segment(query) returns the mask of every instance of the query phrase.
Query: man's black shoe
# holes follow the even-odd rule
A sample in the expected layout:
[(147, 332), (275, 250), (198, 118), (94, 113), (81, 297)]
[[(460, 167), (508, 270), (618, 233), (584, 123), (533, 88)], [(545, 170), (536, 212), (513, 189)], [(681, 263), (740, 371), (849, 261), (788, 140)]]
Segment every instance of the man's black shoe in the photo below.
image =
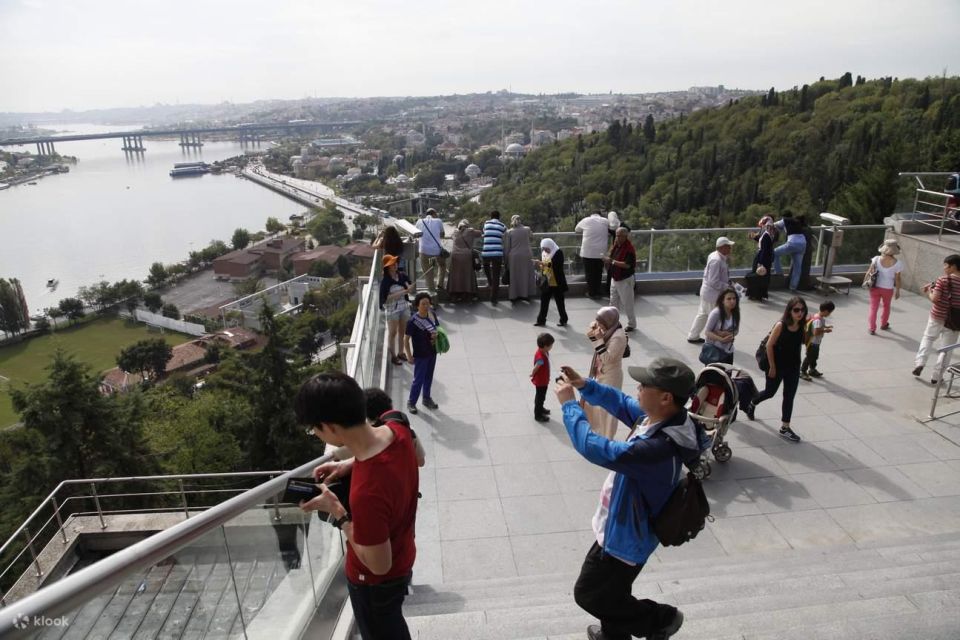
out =
[(549, 409), (542, 409), (541, 412), (544, 415), (550, 416), (551, 412)]
[(423, 405), (429, 409), (434, 410), (438, 409), (439, 407), (440, 406), (431, 399), (424, 399), (423, 401)]
[(915, 367), (912, 371), (912, 375), (915, 376), (919, 377), (921, 374), (923, 369), (923, 365), (922, 365)]
[(418, 414), (418, 410), (416, 405), (414, 404), (408, 404), (407, 407), (407, 412), (411, 414)]
[(701, 344), (705, 342), (705, 338), (695, 338), (693, 339), (687, 339), (687, 342), (693, 344)]
[(744, 412), (751, 421), (755, 420), (755, 405), (751, 402), (749, 402), (744, 410)]
[(539, 422), (547, 422), (550, 420), (548, 416), (541, 414), (537, 414), (539, 415), (535, 415), (535, 420)]
[(683, 613), (679, 610), (677, 610), (673, 621), (669, 624), (651, 635), (647, 636), (648, 640), (666, 640), (678, 632), (682, 625), (684, 620)]
[(588, 640), (606, 640), (606, 636), (602, 632), (600, 625), (589, 625), (587, 628), (587, 634)]
[(540, 321), (533, 323), (533, 326), (543, 327), (547, 325), (546, 324), (545, 322), (538, 322)]
[(567, 321), (561, 321), (563, 322), (559, 322), (557, 326), (559, 327), (563, 327), (568, 325)]

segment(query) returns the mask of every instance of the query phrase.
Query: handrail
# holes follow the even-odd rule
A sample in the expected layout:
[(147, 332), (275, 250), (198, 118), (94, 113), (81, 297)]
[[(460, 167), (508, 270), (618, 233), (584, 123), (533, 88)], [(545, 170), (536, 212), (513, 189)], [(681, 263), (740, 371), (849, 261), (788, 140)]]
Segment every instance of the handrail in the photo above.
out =
[(311, 474), (316, 466), (332, 459), (332, 453), (321, 457), (248, 490), (193, 517), (157, 533), (142, 541), (123, 549), (16, 602), (16, 606), (9, 606), (0, 610), (0, 630), (12, 637), (26, 637), (36, 630), (31, 628), (20, 631), (13, 626), (14, 620), (20, 616), (32, 617), (37, 616), (54, 617), (65, 614), (88, 601), (92, 595), (101, 593), (117, 585), (128, 575), (148, 568), (182, 549), (218, 527), (251, 508), (282, 492), (288, 479)]
[[(928, 417), (931, 419), (936, 419), (935, 411), (938, 401), (941, 388), (943, 384), (944, 372), (941, 372), (941, 374), (934, 389), (934, 393), (932, 402)], [(943, 354), (949, 353), (959, 348), (960, 348), (960, 342), (953, 344), (938, 348), (937, 351), (938, 357)]]

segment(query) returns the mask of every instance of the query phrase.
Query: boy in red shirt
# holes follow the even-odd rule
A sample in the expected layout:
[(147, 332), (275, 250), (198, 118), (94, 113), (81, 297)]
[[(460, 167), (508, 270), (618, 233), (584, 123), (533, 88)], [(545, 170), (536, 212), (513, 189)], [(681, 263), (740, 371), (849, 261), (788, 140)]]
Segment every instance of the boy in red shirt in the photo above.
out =
[(347, 541), (346, 573), (351, 604), (361, 637), (365, 640), (395, 639), (406, 640), (411, 638), (402, 613), (402, 605), (410, 580), (416, 553), (414, 530), (418, 497), (418, 467), (411, 429), (387, 417), (385, 424), (373, 426), (366, 419), (366, 399), (360, 386), (346, 374), (337, 372), (316, 375), (301, 386), (293, 406), (299, 422), (312, 428), (315, 435), (333, 447), (347, 446), (355, 456), (349, 460), (325, 463), (314, 470), (314, 478), (327, 482), (350, 474), (349, 514), (334, 493), (321, 483), (321, 495), (300, 504), (304, 511), (322, 510), (330, 515), (328, 521), (342, 530)]
[(541, 333), (537, 338), (537, 350), (534, 357), (534, 367), (530, 375), (531, 380), (536, 389), (534, 415), (536, 421), (543, 422), (549, 421), (550, 410), (543, 408), (550, 379), (550, 372), (549, 353), (555, 341), (554, 337), (549, 333)]

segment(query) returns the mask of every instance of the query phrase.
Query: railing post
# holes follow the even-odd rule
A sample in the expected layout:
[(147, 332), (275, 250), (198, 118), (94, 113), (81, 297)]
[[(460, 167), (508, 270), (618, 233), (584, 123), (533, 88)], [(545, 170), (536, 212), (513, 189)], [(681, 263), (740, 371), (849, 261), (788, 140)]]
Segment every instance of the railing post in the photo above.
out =
[(95, 483), (91, 482), (90, 485), (98, 516), (100, 521), (101, 529), (105, 529), (106, 527), (98, 495), (97, 495)]
[(58, 530), (61, 535), (63, 543), (65, 544), (68, 542), (67, 537), (64, 530), (63, 522), (61, 516), (59, 512), (59, 507), (57, 501), (55, 497), (51, 497), (52, 502), (57, 523), (58, 523)]
[(30, 532), (29, 527), (24, 527), (24, 534), (27, 539), (27, 545), (32, 558), (36, 573), (36, 578), (41, 578), (43, 575), (33, 544), (32, 534)]
[(813, 266), (820, 266), (821, 248), (823, 244), (824, 234), (824, 227), (821, 225), (819, 234), (816, 254)]
[(942, 216), (941, 215), (941, 220), (939, 228), (938, 237), (938, 242), (940, 242), (942, 238), (942, 234), (947, 217), (947, 212), (945, 209)]
[(190, 518), (189, 513), (187, 499), (182, 478), (178, 478), (178, 483), (182, 501), (183, 511), (184, 509), (185, 518)]
[(942, 386), (943, 382), (943, 375), (941, 374), (936, 385), (934, 389), (934, 394), (929, 414), (929, 419), (935, 419), (935, 411), (938, 401), (940, 390)]
[(652, 227), (650, 230), (650, 238), (648, 252), (648, 267), (647, 272), (652, 274), (653, 270), (654, 244), (654, 230)]

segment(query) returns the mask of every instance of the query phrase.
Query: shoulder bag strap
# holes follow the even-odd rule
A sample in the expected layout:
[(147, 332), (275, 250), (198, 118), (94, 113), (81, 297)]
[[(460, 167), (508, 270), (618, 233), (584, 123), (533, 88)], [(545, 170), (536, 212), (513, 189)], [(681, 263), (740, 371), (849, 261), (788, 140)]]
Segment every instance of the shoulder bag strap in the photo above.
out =
[(429, 225), (426, 220), (423, 220), (424, 224), (424, 228), (431, 237), (437, 244), (441, 249), (443, 248), (440, 242), (432, 232)]

